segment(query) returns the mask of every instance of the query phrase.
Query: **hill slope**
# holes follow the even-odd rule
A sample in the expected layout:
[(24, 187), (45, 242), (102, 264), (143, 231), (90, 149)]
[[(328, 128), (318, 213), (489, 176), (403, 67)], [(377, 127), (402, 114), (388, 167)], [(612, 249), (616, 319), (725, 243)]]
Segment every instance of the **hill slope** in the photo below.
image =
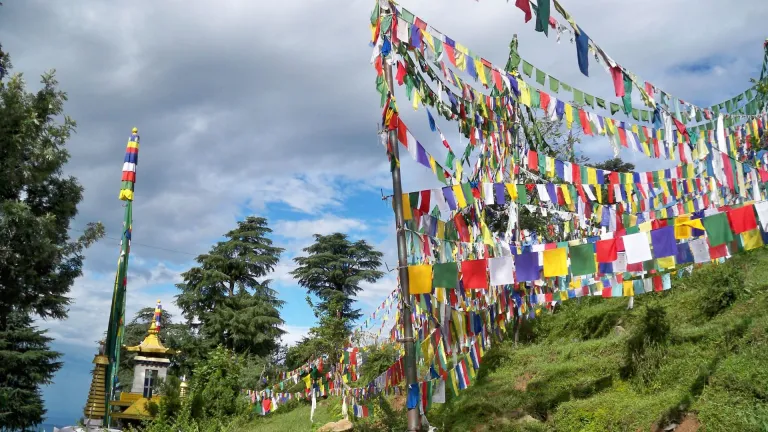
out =
[(456, 398), (431, 413), (430, 422), (442, 431), (521, 431), (648, 431), (674, 423), (681, 424), (677, 431), (692, 431), (700, 424), (708, 431), (768, 431), (768, 250), (761, 249), (740, 255), (722, 265), (711, 265), (694, 271), (693, 275), (674, 281), (671, 291), (641, 295), (636, 298), (633, 310), (627, 310), (627, 298), (567, 300), (558, 312), (538, 318), (523, 336), (531, 342), (515, 348), (507, 341), (489, 351), (481, 367), (478, 382)]
[[(681, 279), (674, 277), (671, 291), (637, 296), (632, 310), (627, 309), (628, 298), (585, 298), (565, 301), (554, 314), (546, 313), (522, 327), (519, 347), (507, 340), (486, 352), (476, 382), (456, 399), (447, 393), (447, 404), (433, 406), (427, 417), (439, 431), (653, 431), (678, 423), (677, 432), (705, 431), (768, 431), (768, 250), (761, 249), (742, 254), (722, 265), (706, 266)], [(253, 430), (309, 431), (307, 406), (291, 412), (253, 422)], [(322, 419), (339, 416), (337, 403), (329, 400), (319, 413)], [(389, 429), (379, 426), (383, 422), (370, 419), (358, 425), (356, 430), (371, 431)]]

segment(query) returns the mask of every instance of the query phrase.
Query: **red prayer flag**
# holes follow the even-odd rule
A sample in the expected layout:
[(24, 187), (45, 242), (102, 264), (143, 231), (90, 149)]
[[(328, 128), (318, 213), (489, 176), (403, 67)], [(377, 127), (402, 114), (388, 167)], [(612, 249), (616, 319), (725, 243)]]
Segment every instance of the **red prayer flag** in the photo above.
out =
[(532, 13), (529, 1), (527, 0), (516, 0), (515, 6), (522, 10), (525, 14), (525, 23), (529, 22), (532, 18)]
[(728, 220), (731, 228), (734, 234), (740, 234), (747, 231), (758, 228), (753, 205), (749, 205), (727, 212)]
[(461, 262), (462, 281), (465, 289), (487, 289), (488, 285), (487, 276), (487, 263), (486, 259), (481, 259), (477, 260), (467, 260)]
[(538, 171), (538, 155), (536, 151), (530, 150), (528, 153), (528, 169), (534, 171), (532, 170)]
[(617, 260), (618, 247), (617, 238), (612, 239), (600, 240), (596, 242), (596, 255), (598, 263), (610, 263)]
[(727, 255), (727, 243), (724, 243), (720, 245), (715, 247), (710, 246), (710, 258), (712, 259), (716, 259), (724, 257)]

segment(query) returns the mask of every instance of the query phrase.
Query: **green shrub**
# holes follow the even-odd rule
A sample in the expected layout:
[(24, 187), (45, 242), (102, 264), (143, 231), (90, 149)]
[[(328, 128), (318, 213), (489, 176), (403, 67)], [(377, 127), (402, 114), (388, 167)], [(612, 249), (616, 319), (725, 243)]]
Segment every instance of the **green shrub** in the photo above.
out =
[(645, 383), (658, 367), (665, 355), (665, 347), (669, 341), (670, 325), (667, 318), (665, 309), (661, 306), (650, 305), (645, 307), (641, 321), (634, 327), (631, 334), (626, 343), (624, 367), (621, 375), (628, 377), (636, 375), (639, 370), (644, 369), (641, 378)]
[(718, 315), (735, 303), (745, 292), (744, 282), (745, 270), (742, 257), (735, 257), (732, 261), (721, 265), (711, 265), (700, 269), (687, 278), (686, 285), (700, 289), (704, 288), (704, 292), (700, 299), (699, 309), (704, 318), (712, 318)]

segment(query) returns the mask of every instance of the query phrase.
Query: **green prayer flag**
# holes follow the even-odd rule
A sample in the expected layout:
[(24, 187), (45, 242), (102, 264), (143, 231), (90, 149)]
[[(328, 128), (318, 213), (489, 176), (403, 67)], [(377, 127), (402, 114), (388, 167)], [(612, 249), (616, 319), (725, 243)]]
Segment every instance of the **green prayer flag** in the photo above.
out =
[(409, 193), (409, 204), (411, 208), (418, 208), (419, 198), (420, 193), (418, 192), (413, 192)]
[(584, 96), (586, 104), (593, 108), (594, 108), (594, 96), (585, 93)]
[(697, 110), (696, 113), (696, 120), (697, 122), (701, 122), (703, 119), (702, 111), (701, 110)]
[(632, 83), (629, 77), (624, 73), (624, 78), (625, 96), (622, 97), (622, 100), (625, 114), (629, 115), (632, 110), (631, 96), (632, 90)]
[(461, 186), (467, 205), (470, 206), (474, 205), (475, 199), (472, 193), (472, 187), (470, 183), (462, 183)]
[(652, 260), (643, 261), (643, 270), (646, 271), (658, 270), (659, 269), (657, 264), (656, 259), (650, 259)]
[(550, 13), (550, 6), (551, 0), (537, 0), (536, 23), (535, 30), (538, 32), (542, 32), (548, 36), (549, 23)]
[(642, 110), (641, 113), (641, 117), (642, 121), (649, 122), (650, 120), (650, 111), (646, 110)]
[(640, 112), (638, 109), (634, 109), (633, 107), (632, 112), (632, 117), (637, 121), (641, 120), (640, 119)]
[(618, 104), (614, 103), (610, 103), (610, 110), (612, 115), (617, 113), (620, 109), (620, 107)]
[(559, 84), (560, 84), (559, 80), (558, 80), (551, 76), (549, 76), (549, 87), (552, 92), (557, 93), (559, 90)]
[(579, 276), (593, 274), (597, 272), (595, 259), (594, 246), (593, 242), (581, 245), (573, 246), (569, 247), (571, 263), (570, 261), (571, 273), (574, 276)]
[(526, 185), (516, 185), (518, 198), (517, 202), (522, 205), (528, 204), (529, 203), (528, 199), (527, 190), (525, 186)]
[(388, 34), (389, 31), (392, 23), (392, 15), (387, 15), (381, 18), (380, 33), (383, 34)]
[(566, 83), (561, 83), (561, 87), (566, 91), (573, 91), (572, 87)]
[(458, 268), (456, 262), (448, 262), (450, 263), (436, 264), (433, 267), (433, 287), (438, 288), (456, 289), (458, 285)]
[(399, 17), (401, 18), (410, 24), (414, 24), (414, 16), (411, 12), (404, 8), (401, 8), (401, 13)]
[(531, 77), (533, 72), (533, 66), (529, 63), (527, 61), (523, 60), (523, 72), (529, 77)]
[(546, 74), (542, 71), (538, 69), (536, 71), (536, 79), (537, 83), (543, 86), (545, 83), (546, 78)]
[(454, 168), (453, 164), (455, 159), (455, 156), (453, 152), (449, 150), (448, 155), (447, 153), (445, 164), (448, 168), (452, 169)]
[(640, 231), (639, 226), (635, 225), (636, 226), (631, 226), (626, 228), (626, 233), (627, 235), (639, 233)]
[(596, 98), (596, 102), (598, 107), (605, 109), (606, 109), (606, 107), (605, 100), (600, 98)]
[(540, 95), (539, 91), (531, 91), (531, 108), (540, 108)]
[(733, 241), (733, 234), (730, 228), (726, 212), (708, 216), (702, 219), (702, 223), (708, 236), (710, 245), (714, 247), (729, 242)]
[(573, 92), (574, 103), (578, 105), (583, 106), (585, 103), (584, 95), (583, 92), (577, 89), (574, 89)]

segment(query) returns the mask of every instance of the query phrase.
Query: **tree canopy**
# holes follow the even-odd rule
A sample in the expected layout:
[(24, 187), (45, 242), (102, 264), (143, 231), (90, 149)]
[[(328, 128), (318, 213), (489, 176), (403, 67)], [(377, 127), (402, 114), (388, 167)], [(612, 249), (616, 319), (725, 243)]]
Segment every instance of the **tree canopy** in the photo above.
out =
[[(32, 325), (34, 318), (66, 319), (71, 285), (82, 273), (84, 249), (104, 235), (104, 228), (100, 223), (88, 225), (83, 235), (74, 240), (70, 238), (69, 229), (83, 195), (83, 189), (76, 178), (63, 175), (63, 168), (69, 159), (66, 144), (75, 127), (75, 122), (63, 113), (67, 94), (59, 90), (53, 72), (42, 75), (42, 88), (36, 92), (28, 92), (22, 74), (15, 74), (0, 82), (0, 429), (25, 430), (41, 422), (45, 413), (40, 396), (39, 386), (49, 383), (55, 371), (60, 368), (59, 354), (49, 349), (50, 338)], [(9, 57), (0, 51), (0, 80), (12, 69)]]
[(310, 305), (317, 308), (317, 314), (327, 313), (352, 320), (360, 318), (360, 311), (353, 308), (354, 296), (363, 289), (359, 286), (363, 282), (373, 283), (383, 276), (383, 272), (379, 271), (383, 254), (377, 251), (363, 239), (352, 243), (344, 233), (335, 233), (328, 235), (314, 235), (315, 242), (303, 250), (308, 255), (294, 258), (297, 266), (291, 273), (297, 279), (299, 284), (320, 300), (316, 306), (310, 300)]
[(259, 280), (272, 272), (279, 261), (283, 249), (275, 246), (267, 236), (272, 232), (265, 218), (251, 216), (239, 222), (237, 228), (225, 234), (226, 240), (217, 243), (209, 252), (196, 258), (197, 266), (182, 274), (183, 282), (176, 286), (182, 291), (177, 297), (177, 303), (189, 323), (201, 328), (199, 334), (216, 344), (220, 344), (239, 353), (248, 353), (259, 356), (269, 356), (277, 347), (277, 340), (285, 332), (279, 328), (283, 323), (278, 310), (284, 303), (277, 298), (277, 293), (269, 287), (269, 280)]

